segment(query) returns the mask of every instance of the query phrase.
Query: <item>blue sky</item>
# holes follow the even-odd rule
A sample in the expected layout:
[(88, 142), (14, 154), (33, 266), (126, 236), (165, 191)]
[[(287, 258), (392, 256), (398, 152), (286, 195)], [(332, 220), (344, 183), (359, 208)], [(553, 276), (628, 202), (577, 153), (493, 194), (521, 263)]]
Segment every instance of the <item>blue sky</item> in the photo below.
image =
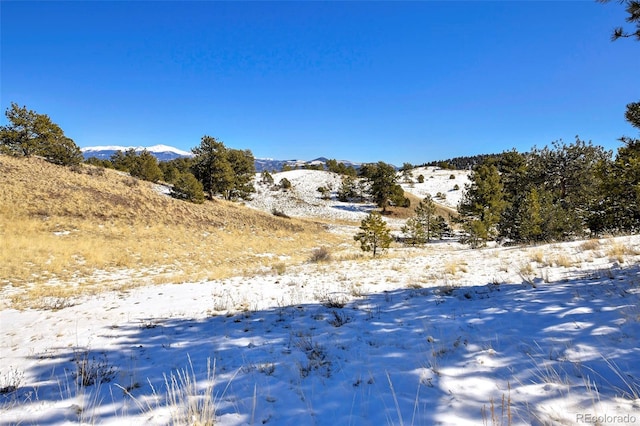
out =
[(3, 112), (12, 101), (49, 116), (80, 146), (168, 144), (187, 150), (198, 145), (202, 135), (214, 136), (233, 148), (251, 149), (256, 157), (311, 159), (321, 156), (358, 161), (384, 161), (400, 165), (484, 153), (500, 152), (513, 148), (523, 151), (561, 139), (570, 143), (576, 135), (613, 150), (620, 146), (617, 137), (638, 134), (624, 119), (625, 104), (639, 100), (640, 43), (630, 40), (609, 41), (612, 28), (624, 23), (625, 12), (617, 2), (603, 5), (594, 1), (392, 2), (21, 2), (1, 2), (1, 105)]

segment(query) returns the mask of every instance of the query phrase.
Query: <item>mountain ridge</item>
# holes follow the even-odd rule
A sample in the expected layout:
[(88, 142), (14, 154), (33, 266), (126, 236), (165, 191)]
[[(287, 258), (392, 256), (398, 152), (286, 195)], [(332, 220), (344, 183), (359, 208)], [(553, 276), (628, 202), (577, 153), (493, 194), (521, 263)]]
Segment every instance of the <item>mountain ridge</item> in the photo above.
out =
[[(170, 161), (177, 158), (194, 156), (191, 152), (185, 151), (171, 146), (159, 144), (147, 147), (141, 146), (127, 146), (111, 145), (82, 147), (81, 151), (85, 159), (94, 157), (103, 160), (107, 160), (118, 151), (124, 152), (131, 149), (137, 152), (148, 151), (160, 161)], [(319, 157), (312, 160), (305, 160), (297, 159), (281, 160), (270, 158), (255, 158), (255, 164), (256, 172), (271, 171), (280, 171), (286, 166), (294, 168), (302, 168), (321, 164), (326, 165), (328, 158), (324, 157)], [(340, 163), (342, 163), (346, 166), (360, 167), (362, 163), (346, 160), (336, 160)]]

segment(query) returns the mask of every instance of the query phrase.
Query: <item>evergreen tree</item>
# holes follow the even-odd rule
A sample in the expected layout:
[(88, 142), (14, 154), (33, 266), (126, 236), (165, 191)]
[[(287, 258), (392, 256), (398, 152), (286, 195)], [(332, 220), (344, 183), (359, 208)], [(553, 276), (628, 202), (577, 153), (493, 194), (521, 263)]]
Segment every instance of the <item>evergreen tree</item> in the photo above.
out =
[(526, 242), (540, 241), (543, 237), (543, 212), (539, 194), (537, 188), (533, 188), (525, 195), (523, 202), (519, 205), (520, 209), (519, 214), (519, 239)]
[(505, 204), (505, 208), (503, 212), (498, 226), (500, 237), (516, 241), (520, 240), (519, 229), (519, 221), (521, 206), (528, 191), (527, 168), (527, 158), (524, 154), (518, 153), (515, 149), (502, 154), (499, 159), (497, 164), (503, 186), (503, 193)]
[(179, 176), (181, 174), (187, 173), (191, 173), (191, 167), (193, 162), (191, 157), (180, 157), (167, 161), (162, 161), (158, 163), (159, 166), (162, 171), (163, 175), (163, 179), (165, 182), (173, 184)]
[(228, 149), (227, 154), (227, 158), (233, 171), (233, 181), (230, 189), (223, 193), (224, 197), (228, 200), (233, 200), (239, 198), (244, 199), (248, 199), (251, 193), (256, 192), (252, 182), (255, 175), (255, 160), (251, 150), (246, 150)]
[(339, 201), (344, 202), (348, 202), (353, 200), (362, 198), (360, 193), (358, 190), (357, 182), (355, 176), (347, 175), (343, 176), (340, 187), (338, 188), (337, 195)]
[(88, 158), (84, 161), (85, 163), (93, 166), (112, 169), (113, 165), (109, 159), (100, 159), (96, 157), (92, 157)]
[(334, 159), (329, 159), (326, 163), (326, 167), (328, 171), (342, 175), (356, 176), (357, 172), (353, 166), (346, 166), (345, 164)]
[(607, 230), (611, 232), (637, 232), (640, 228), (640, 139), (623, 138), (624, 146), (619, 148), (615, 160), (603, 170), (603, 187), (602, 191), (604, 195), (602, 213), (600, 217), (601, 221), (597, 230)]
[(408, 243), (414, 245), (421, 245), (431, 240), (431, 238), (440, 236), (442, 231), (439, 223), (441, 223), (436, 215), (436, 206), (429, 194), (416, 206), (416, 216), (408, 219), (405, 225), (402, 229), (402, 232), (408, 235)]
[(173, 184), (170, 195), (174, 197), (199, 204), (204, 202), (204, 193), (202, 184), (197, 180), (193, 174), (189, 172), (181, 173), (176, 176), (174, 186)]
[(552, 211), (545, 213), (555, 220), (546, 222), (547, 229), (545, 231), (548, 240), (564, 240), (568, 238), (583, 235), (592, 216), (597, 214), (602, 197), (601, 190), (602, 184), (600, 170), (602, 164), (610, 160), (611, 154), (600, 147), (582, 141), (576, 136), (576, 141), (568, 146), (561, 141), (552, 143), (552, 148), (546, 147), (542, 150), (534, 149), (531, 154), (527, 172), (529, 185), (545, 191), (549, 198), (547, 205)]
[(389, 247), (392, 240), (389, 229), (379, 212), (372, 212), (366, 218), (362, 220), (360, 228), (362, 230), (354, 236), (354, 240), (360, 242), (361, 248), (363, 251), (367, 252), (371, 251), (374, 258), (375, 257), (379, 249), (385, 249)]
[(45, 114), (39, 114), (32, 110), (28, 110), (25, 106), (21, 107), (12, 102), (10, 107), (4, 112), (10, 124), (0, 127), (0, 146), (7, 152), (13, 155), (20, 155), (25, 156), (38, 155), (55, 164), (64, 165), (76, 165), (81, 163), (83, 159), (82, 153), (73, 140), (65, 136), (61, 128), (56, 124)]
[(634, 102), (628, 104), (626, 108), (625, 117), (628, 122), (633, 126), (640, 129), (640, 102)]
[(274, 183), (274, 179), (272, 175), (267, 171), (266, 170), (261, 173), (261, 183), (265, 185), (273, 185)]
[(144, 150), (134, 158), (135, 160), (130, 170), (130, 175), (151, 182), (157, 182), (164, 177), (156, 159), (148, 150)]
[(384, 213), (389, 204), (392, 204), (405, 207), (409, 207), (409, 199), (404, 197), (404, 192), (399, 184), (397, 184), (397, 174), (395, 168), (391, 165), (379, 161), (377, 164), (370, 164), (364, 165), (361, 169), (361, 175), (370, 180), (370, 194), (377, 206), (382, 208)]
[(130, 148), (123, 152), (120, 150), (116, 151), (110, 158), (110, 160), (116, 170), (126, 172), (130, 172), (134, 168), (137, 161), (137, 153), (134, 148)]
[(458, 208), (463, 226), (467, 236), (464, 240), (475, 247), (482, 245), (488, 240), (496, 238), (497, 232), (497, 227), (506, 204), (503, 197), (503, 187), (497, 167), (491, 161), (475, 168), (470, 177), (471, 183), (467, 185), (467, 191)]
[(83, 160), (82, 152), (72, 139), (64, 136), (60, 136), (46, 145), (43, 155), (47, 161), (55, 164), (67, 166), (80, 164)]
[(210, 199), (213, 199), (215, 194), (224, 194), (229, 192), (233, 187), (234, 179), (234, 175), (232, 167), (227, 157), (227, 151), (223, 143), (210, 136), (202, 136), (200, 145), (192, 150), (194, 156), (192, 170), (195, 177), (202, 183), (204, 191), (208, 194)]
[[(630, 15), (624, 20), (628, 23), (635, 25), (635, 28), (630, 31), (625, 29), (621, 26), (614, 29), (611, 37), (614, 41), (620, 38), (627, 38), (634, 37), (638, 40), (640, 40), (640, 1), (636, 0), (618, 0), (618, 2), (625, 5), (625, 11)], [(603, 3), (607, 3), (611, 0), (597, 0)]]

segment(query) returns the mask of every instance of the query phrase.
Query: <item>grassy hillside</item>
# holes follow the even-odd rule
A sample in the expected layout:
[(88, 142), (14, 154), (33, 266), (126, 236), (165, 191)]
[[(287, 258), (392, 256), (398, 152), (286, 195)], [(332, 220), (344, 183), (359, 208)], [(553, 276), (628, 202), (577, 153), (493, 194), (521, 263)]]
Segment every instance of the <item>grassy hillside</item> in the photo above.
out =
[(280, 218), (232, 203), (217, 201), (197, 205), (173, 199), (161, 193), (155, 185), (112, 170), (104, 170), (84, 165), (73, 170), (53, 165), (37, 158), (17, 158), (0, 155), (0, 287), (18, 297), (47, 294), (120, 288), (151, 280), (155, 282), (175, 282), (222, 277), (258, 271), (306, 260), (314, 247), (336, 243), (338, 237), (326, 232), (321, 225), (308, 221)]

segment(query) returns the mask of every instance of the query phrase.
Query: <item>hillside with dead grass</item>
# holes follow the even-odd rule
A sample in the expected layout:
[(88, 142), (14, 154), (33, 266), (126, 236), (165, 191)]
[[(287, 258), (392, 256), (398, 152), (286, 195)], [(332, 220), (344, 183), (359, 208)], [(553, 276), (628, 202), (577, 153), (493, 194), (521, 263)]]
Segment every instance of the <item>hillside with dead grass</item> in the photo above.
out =
[(135, 179), (126, 174), (85, 165), (72, 169), (56, 166), (37, 158), (0, 157), (0, 286), (18, 299), (61, 292), (83, 292), (125, 287), (148, 282), (181, 282), (187, 280), (209, 279), (251, 273), (285, 263), (295, 264), (305, 260), (314, 247), (338, 242), (338, 237), (325, 231), (320, 224), (309, 221), (282, 218), (224, 201), (210, 201), (197, 205), (174, 199), (162, 193), (156, 185)]

